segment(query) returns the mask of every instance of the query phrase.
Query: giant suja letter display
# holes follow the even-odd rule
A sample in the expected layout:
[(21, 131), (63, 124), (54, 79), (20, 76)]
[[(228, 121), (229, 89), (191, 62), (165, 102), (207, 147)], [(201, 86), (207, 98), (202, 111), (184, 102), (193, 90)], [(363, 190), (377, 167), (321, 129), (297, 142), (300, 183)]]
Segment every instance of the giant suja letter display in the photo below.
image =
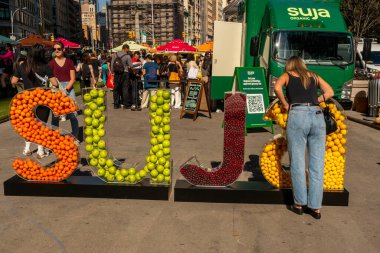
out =
[(246, 94), (237, 92), (235, 93), (226, 93), (225, 98), (224, 134), (224, 142), (223, 163), (217, 168), (210, 169), (205, 169), (197, 165), (189, 164), (183, 165), (180, 169), (181, 174), (185, 177), (187, 181), (194, 185), (205, 186), (227, 186), (235, 182), (241, 173), (243, 168), (244, 162), (245, 132), (246, 100)]
[(61, 181), (69, 177), (77, 167), (79, 154), (77, 145), (75, 143), (76, 139), (72, 136), (68, 135), (61, 135), (58, 129), (53, 131), (50, 126), (40, 121), (36, 118), (35, 111), (38, 106), (45, 106), (50, 108), (54, 113), (57, 116), (74, 112), (78, 109), (73, 100), (66, 96), (60, 91), (54, 92), (50, 89), (36, 88), (37, 89), (26, 90), (16, 95), (11, 102), (10, 111), (10, 117), (11, 123), (16, 131), (26, 140), (43, 146), (54, 152), (58, 160), (52, 167), (45, 168), (31, 159), (24, 160), (19, 158), (15, 159), (13, 163), (13, 168), (19, 176), (27, 180), (54, 181)]
[(146, 158), (146, 164), (142, 169), (138, 170), (133, 166), (126, 166), (120, 161), (114, 158), (108, 151), (105, 139), (106, 134), (105, 125), (107, 119), (106, 114), (106, 91), (101, 89), (84, 89), (83, 97), (85, 105), (84, 115), (85, 115), (84, 121), (85, 125), (84, 130), (88, 162), (95, 170), (95, 174), (104, 181), (110, 183), (115, 182), (131, 184), (135, 184), (143, 180), (146, 176), (150, 175), (151, 183), (165, 184), (169, 184), (171, 180), (170, 143), (170, 90), (158, 90), (150, 99), (150, 107), (149, 122), (151, 126), (151, 139), (150, 141), (151, 147)]

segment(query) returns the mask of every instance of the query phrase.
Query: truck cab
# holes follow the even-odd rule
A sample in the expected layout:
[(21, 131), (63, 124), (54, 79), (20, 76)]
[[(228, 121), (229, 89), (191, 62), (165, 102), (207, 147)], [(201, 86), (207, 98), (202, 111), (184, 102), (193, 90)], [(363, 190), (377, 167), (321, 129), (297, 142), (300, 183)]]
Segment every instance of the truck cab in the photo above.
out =
[(273, 0), (264, 1), (260, 0), (248, 0), (246, 10), (246, 50), (244, 62), (244, 66), (259, 66), (266, 69), (269, 93), (269, 97), (274, 97), (274, 83), (284, 71), (287, 59), (294, 55), (302, 57), (309, 69), (317, 73), (332, 86), (337, 100), (345, 108), (351, 108), (352, 103), (350, 99), (354, 72), (354, 51), (352, 34), (347, 31), (346, 25), (340, 12), (340, 1), (295, 1)]

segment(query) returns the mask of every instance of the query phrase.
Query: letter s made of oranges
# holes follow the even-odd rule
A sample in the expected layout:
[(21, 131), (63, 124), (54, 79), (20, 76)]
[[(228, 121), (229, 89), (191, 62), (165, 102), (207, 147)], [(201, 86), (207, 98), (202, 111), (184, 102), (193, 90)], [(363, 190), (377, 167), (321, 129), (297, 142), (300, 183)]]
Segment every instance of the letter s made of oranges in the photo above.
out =
[(57, 116), (74, 112), (78, 109), (73, 100), (66, 96), (60, 91), (54, 92), (50, 89), (38, 88), (26, 90), (16, 95), (11, 102), (10, 113), (10, 117), (11, 123), (16, 131), (26, 140), (43, 146), (53, 151), (59, 160), (51, 167), (45, 168), (31, 159), (24, 160), (19, 158), (15, 159), (13, 163), (13, 168), (19, 176), (27, 180), (56, 181), (62, 181), (69, 177), (76, 168), (78, 163), (78, 158), (79, 154), (77, 145), (75, 145), (75, 138), (69, 135), (62, 136), (58, 130), (52, 130), (45, 124), (36, 118), (35, 111), (38, 106), (46, 106), (53, 110), (54, 114)]
[[(324, 175), (324, 189), (329, 189), (340, 190), (344, 188), (344, 179), (346, 143), (347, 127), (345, 123), (346, 117), (342, 114), (340, 109), (335, 105), (338, 103), (321, 103), (320, 106), (322, 109), (328, 106), (336, 121), (339, 129), (337, 131), (326, 136), (326, 141)], [(289, 172), (283, 169), (281, 162), (282, 157), (287, 150), (287, 145), (284, 132), (282, 135), (277, 136), (264, 146), (260, 158), (260, 164), (263, 176), (272, 185), (277, 188), (287, 188), (291, 187), (291, 180)], [(270, 105), (264, 117), (267, 120), (274, 120), (285, 131), (288, 114), (287, 113), (277, 99)]]

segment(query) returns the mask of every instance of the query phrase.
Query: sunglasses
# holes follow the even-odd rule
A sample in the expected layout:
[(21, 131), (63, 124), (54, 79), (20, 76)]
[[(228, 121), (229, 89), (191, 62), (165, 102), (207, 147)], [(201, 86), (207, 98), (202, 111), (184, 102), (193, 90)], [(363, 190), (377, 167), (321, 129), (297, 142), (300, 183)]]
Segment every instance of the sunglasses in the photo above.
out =
[(52, 48), (56, 51), (62, 51), (62, 48)]

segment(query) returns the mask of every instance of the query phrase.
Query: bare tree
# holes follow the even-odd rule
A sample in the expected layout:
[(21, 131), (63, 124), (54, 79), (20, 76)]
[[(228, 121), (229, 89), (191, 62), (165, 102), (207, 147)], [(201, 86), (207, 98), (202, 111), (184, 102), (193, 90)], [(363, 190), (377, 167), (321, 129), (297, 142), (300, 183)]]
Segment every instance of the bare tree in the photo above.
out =
[(375, 34), (374, 33), (374, 29), (380, 25), (380, 0), (342, 0), (341, 6), (341, 10), (344, 17), (348, 25), (349, 30), (354, 33), (356, 45), (361, 37)]

